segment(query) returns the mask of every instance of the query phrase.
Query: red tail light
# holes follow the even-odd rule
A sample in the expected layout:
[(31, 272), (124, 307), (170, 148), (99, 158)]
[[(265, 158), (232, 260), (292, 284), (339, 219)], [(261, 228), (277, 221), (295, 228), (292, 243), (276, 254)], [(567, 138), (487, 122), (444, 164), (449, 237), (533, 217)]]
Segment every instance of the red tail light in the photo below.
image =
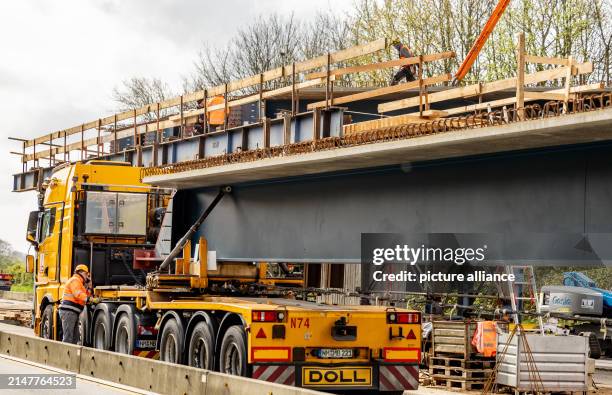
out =
[(252, 311), (252, 320), (256, 322), (283, 322), (287, 314), (283, 311), (277, 312), (279, 311)]
[(421, 313), (394, 312), (387, 312), (387, 322), (394, 324), (417, 324), (421, 323)]

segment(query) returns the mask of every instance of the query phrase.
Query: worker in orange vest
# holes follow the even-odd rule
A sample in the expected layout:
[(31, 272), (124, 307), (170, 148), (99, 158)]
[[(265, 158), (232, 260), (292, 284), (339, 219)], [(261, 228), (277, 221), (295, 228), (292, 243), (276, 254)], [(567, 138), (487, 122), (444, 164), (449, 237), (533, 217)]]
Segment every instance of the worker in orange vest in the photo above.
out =
[[(391, 82), (391, 85), (397, 85), (404, 77), (407, 82), (414, 81), (416, 73), (416, 65), (403, 65), (400, 69), (394, 76)], [(415, 56), (413, 52), (405, 45), (396, 39), (392, 43), (393, 47), (398, 51), (399, 57), (401, 59), (409, 58)]]
[(486, 357), (491, 357), (496, 355), (497, 347), (497, 334), (496, 323), (493, 321), (479, 321), (477, 324), (476, 330), (472, 339), (472, 344), (477, 350), (481, 354)]
[(62, 325), (63, 334), (62, 341), (69, 343), (76, 344), (79, 339), (78, 326), (79, 316), (87, 303), (91, 302), (96, 303), (100, 301), (96, 298), (92, 298), (92, 285), (88, 267), (82, 264), (78, 264), (75, 269), (74, 274), (65, 285), (61, 303), (59, 309), (59, 313)]

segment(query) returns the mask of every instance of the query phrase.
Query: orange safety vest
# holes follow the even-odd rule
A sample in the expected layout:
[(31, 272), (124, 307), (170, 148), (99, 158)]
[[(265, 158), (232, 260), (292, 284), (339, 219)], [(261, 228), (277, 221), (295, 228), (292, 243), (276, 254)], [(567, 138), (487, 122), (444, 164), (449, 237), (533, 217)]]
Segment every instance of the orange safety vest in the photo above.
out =
[(66, 309), (80, 312), (83, 308), (87, 301), (88, 296), (90, 296), (90, 292), (85, 288), (82, 277), (75, 273), (68, 281), (65, 286), (62, 299), (61, 309)]
[(481, 321), (477, 323), (477, 327), (472, 340), (471, 343), (476, 348), (479, 353), (483, 354), (483, 356), (488, 357), (495, 356), (497, 349), (497, 336), (496, 325), (494, 321)]

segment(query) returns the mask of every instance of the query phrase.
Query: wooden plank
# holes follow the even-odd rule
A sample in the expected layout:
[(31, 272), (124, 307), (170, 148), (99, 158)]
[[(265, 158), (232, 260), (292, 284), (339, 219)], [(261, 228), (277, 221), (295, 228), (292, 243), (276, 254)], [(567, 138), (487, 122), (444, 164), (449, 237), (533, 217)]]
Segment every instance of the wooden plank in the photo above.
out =
[(525, 37), (524, 33), (520, 33), (518, 37), (517, 60), (516, 97), (516, 101), (517, 115), (520, 120), (524, 119), (524, 103), (525, 73)]
[(565, 100), (565, 94), (563, 93), (541, 92), (525, 92), (523, 97), (535, 100)]
[[(364, 65), (347, 67), (339, 69), (331, 70), (331, 75), (338, 76), (353, 73), (364, 72), (387, 68), (419, 63), (419, 56), (414, 56), (416, 57), (405, 58)], [(455, 57), (455, 53), (452, 51), (433, 54), (423, 55), (423, 62), (429, 62), (449, 58)], [(317, 78), (321, 78), (326, 76), (326, 71), (321, 72), (316, 72), (305, 75), (306, 80)]]
[[(583, 93), (593, 91), (597, 91), (605, 89), (605, 84), (602, 82), (599, 82), (595, 83), (587, 84), (583, 85), (575, 86), (571, 88), (571, 93)], [(559, 90), (554, 90), (550, 91), (546, 91), (549, 93), (557, 93), (561, 91)]]
[[(510, 78), (502, 80), (479, 84), (475, 84), (433, 93), (428, 95), (429, 103), (438, 102), (458, 98), (468, 97), (513, 88), (516, 84), (516, 78)], [(567, 73), (568, 66), (563, 66), (556, 68), (537, 72), (525, 75), (525, 84), (532, 84), (540, 82), (564, 77)], [(379, 104), (378, 111), (382, 113), (411, 107), (418, 106), (419, 102), (419, 97), (410, 97), (412, 98), (403, 99)], [(592, 62), (586, 62), (576, 67), (575, 73), (582, 74), (592, 72)]]
[(526, 54), (524, 57), (524, 62), (527, 63), (553, 64), (558, 65), (565, 66), (569, 65), (568, 59), (564, 58), (552, 57), (541, 56), (531, 55)]
[[(331, 105), (333, 106), (347, 103), (355, 101), (367, 99), (392, 93), (401, 92), (409, 89), (418, 88), (419, 86), (419, 81), (417, 80), (401, 84), (380, 88), (359, 93), (340, 97), (333, 99)], [(432, 77), (423, 80), (423, 85), (431, 85), (451, 80), (451, 74), (444, 74)], [(315, 108), (327, 106), (325, 101), (320, 101), (314, 103), (308, 104), (307, 108), (311, 110)]]
[[(480, 91), (480, 87), (478, 83), (473, 85), (470, 85), (429, 94), (428, 99), (429, 103), (432, 103), (462, 97), (466, 97), (478, 95)], [(419, 97), (410, 97), (412, 98), (402, 99), (390, 102), (383, 103), (378, 106), (378, 111), (381, 113), (406, 108), (417, 106), (419, 105)]]
[(573, 58), (571, 55), (568, 59), (569, 63), (567, 69), (564, 82), (564, 99), (563, 110), (566, 114), (569, 110), (569, 105), (571, 85), (572, 74), (573, 62)]
[(425, 118), (434, 119), (447, 116), (448, 114), (446, 110), (423, 110), (421, 116)]
[[(349, 48), (330, 54), (331, 61), (335, 63), (372, 53), (387, 47), (386, 38), (374, 41)], [(180, 105), (182, 97), (179, 96), (156, 103), (152, 103), (136, 109), (136, 117), (156, 111), (159, 103), (159, 109), (164, 109)], [(327, 55), (323, 55), (315, 58), (295, 63), (295, 72), (303, 72), (327, 65)], [(228, 91), (230, 92), (246, 88), (260, 83), (260, 75), (259, 74), (236, 81), (232, 81), (228, 83)], [(263, 77), (265, 82), (290, 74), (293, 69), (293, 65), (288, 65), (264, 72)], [(120, 121), (129, 119), (134, 116), (134, 110), (129, 110), (124, 112), (112, 115), (101, 119), (101, 126), (109, 125), (115, 121)], [(183, 103), (187, 103), (199, 100), (204, 98), (204, 90), (202, 90), (183, 95)], [(30, 140), (26, 141), (26, 148), (35, 144), (50, 141), (48, 132), (46, 135)], [(208, 89), (208, 95), (213, 96), (225, 93), (225, 84), (211, 88)], [(65, 131), (68, 136), (76, 133), (80, 133), (81, 129), (80, 125), (61, 131), (52, 133), (57, 136)], [(85, 130), (94, 129), (98, 124), (98, 120), (83, 124)]]
[(343, 133), (346, 135), (388, 127), (398, 126), (413, 123), (426, 123), (438, 118), (436, 117), (420, 117), (418, 113), (415, 114), (394, 116), (367, 121), (350, 124), (343, 126)]

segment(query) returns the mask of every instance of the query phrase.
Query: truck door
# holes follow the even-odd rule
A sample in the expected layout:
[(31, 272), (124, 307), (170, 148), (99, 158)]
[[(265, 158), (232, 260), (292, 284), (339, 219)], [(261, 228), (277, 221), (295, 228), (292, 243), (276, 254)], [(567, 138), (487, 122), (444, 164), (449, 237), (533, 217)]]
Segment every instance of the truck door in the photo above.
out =
[(38, 282), (58, 281), (62, 220), (63, 214), (62, 203), (55, 203), (46, 205), (41, 219), (38, 237), (39, 242), (38, 261), (38, 269), (37, 274)]

